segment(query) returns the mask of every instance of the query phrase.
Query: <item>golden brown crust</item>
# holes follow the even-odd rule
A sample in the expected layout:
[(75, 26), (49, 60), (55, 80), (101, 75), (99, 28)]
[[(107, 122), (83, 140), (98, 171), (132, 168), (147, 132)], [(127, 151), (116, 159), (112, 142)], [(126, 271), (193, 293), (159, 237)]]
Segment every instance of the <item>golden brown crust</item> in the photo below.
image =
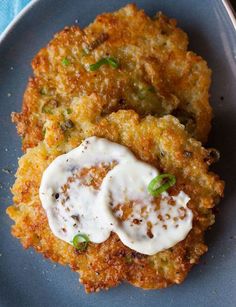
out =
[[(211, 108), (208, 101), (208, 93), (211, 74), (204, 59), (187, 50), (188, 41), (187, 36), (183, 31), (176, 27), (176, 20), (166, 18), (163, 14), (158, 14), (152, 19), (134, 5), (128, 5), (119, 11), (98, 16), (94, 22), (83, 30), (75, 26), (67, 28), (55, 35), (54, 39), (44, 48), (39, 51), (32, 63), (34, 74), (34, 78), (30, 80), (24, 97), (22, 114), (13, 116), (13, 120), (17, 125), (19, 134), (23, 136), (23, 150), (35, 146), (43, 137), (42, 130), (45, 120), (43, 106), (50, 100), (55, 100), (59, 106), (65, 109), (70, 107), (74, 97), (88, 96), (94, 93), (104, 100), (103, 115), (122, 109), (133, 109), (143, 116), (149, 114), (159, 116), (166, 114), (175, 114), (186, 126), (191, 135), (202, 141), (206, 140), (210, 129), (211, 115)], [(105, 65), (95, 72), (89, 71), (89, 65), (108, 55), (112, 56), (119, 60), (120, 66), (118, 70)], [(63, 65), (63, 58), (68, 60), (69, 65)]]
[[(15, 222), (12, 231), (13, 235), (20, 239), (25, 248), (32, 247), (54, 261), (67, 265), (80, 274), (80, 280), (84, 285), (87, 292), (91, 292), (110, 288), (126, 280), (136, 286), (146, 289), (162, 288), (175, 283), (181, 283), (194, 263), (198, 262), (199, 258), (207, 249), (203, 239), (205, 230), (214, 223), (214, 216), (211, 210), (223, 194), (223, 183), (215, 174), (208, 172), (208, 166), (206, 159), (208, 152), (199, 142), (191, 138), (177, 119), (172, 116), (167, 116), (160, 118), (149, 116), (142, 118), (135, 112), (131, 110), (123, 110), (101, 117), (104, 101), (94, 94), (89, 97), (78, 98), (73, 100), (73, 112), (67, 115), (66, 120), (70, 120), (75, 125), (64, 132), (57, 124), (60, 112), (48, 115), (45, 124), (45, 139), (37, 147), (27, 150), (26, 154), (20, 159), (17, 174), (17, 178), (12, 190), (14, 197), (14, 205), (8, 208), (7, 212)], [(92, 135), (100, 136), (127, 146), (134, 152), (137, 157), (156, 166), (162, 171), (174, 174), (177, 179), (177, 187), (169, 193), (176, 193), (176, 188), (184, 190), (191, 198), (189, 205), (194, 215), (193, 228), (186, 239), (167, 250), (152, 256), (143, 255), (133, 251), (122, 244), (117, 235), (112, 234), (108, 240), (101, 244), (90, 244), (86, 252), (77, 253), (71, 245), (56, 238), (49, 228), (46, 216), (39, 199), (38, 190), (43, 171), (55, 157), (79, 145), (82, 140)]]
[[(187, 50), (188, 41), (185, 33), (176, 27), (176, 21), (159, 14), (152, 19), (133, 5), (128, 5), (115, 13), (99, 15), (94, 22), (83, 30), (75, 26), (65, 29), (56, 35), (46, 48), (41, 49), (32, 62), (34, 77), (30, 79), (25, 94), (21, 113), (12, 115), (12, 119), (16, 123), (18, 132), (23, 138), (23, 148), (27, 153), (20, 159), (15, 183), (12, 189), (14, 204), (6, 210), (15, 223), (12, 228), (12, 234), (19, 239), (25, 248), (32, 247), (45, 256), (78, 272), (87, 292), (97, 291), (115, 286), (124, 280), (136, 286), (146, 289), (162, 288), (175, 283), (181, 283), (192, 266), (207, 249), (203, 239), (205, 230), (214, 223), (214, 215), (211, 210), (223, 195), (224, 184), (216, 175), (208, 171), (209, 153), (199, 142), (191, 138), (190, 135), (205, 142), (210, 128), (211, 110), (208, 101), (208, 93), (210, 82), (210, 71), (202, 58)], [(177, 185), (169, 191), (174, 194), (179, 189), (184, 190), (191, 198), (189, 205), (194, 215), (193, 228), (186, 239), (169, 249), (152, 256), (142, 255), (123, 245), (116, 234), (111, 234), (110, 238), (101, 244), (90, 244), (85, 252), (78, 253), (71, 245), (55, 237), (49, 228), (46, 215), (41, 205), (38, 194), (42, 173), (55, 157), (79, 145), (83, 139), (93, 135), (103, 137), (126, 146), (132, 150), (137, 157), (157, 167), (162, 171), (174, 174), (177, 179)], [(88, 66), (108, 54), (119, 60), (120, 66), (117, 70), (105, 65), (95, 72), (89, 71)], [(166, 114), (173, 114), (185, 124), (187, 133), (177, 119), (170, 115), (161, 117)], [(69, 61), (66, 66), (61, 62), (65, 58)]]

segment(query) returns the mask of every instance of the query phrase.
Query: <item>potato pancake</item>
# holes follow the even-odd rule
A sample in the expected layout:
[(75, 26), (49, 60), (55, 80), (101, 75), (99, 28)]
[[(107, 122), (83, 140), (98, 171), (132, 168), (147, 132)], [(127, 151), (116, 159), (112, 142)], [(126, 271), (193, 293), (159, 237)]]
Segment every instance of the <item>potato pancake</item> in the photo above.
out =
[[(44, 133), (44, 140), (37, 139), (37, 146), (27, 150), (26, 154), (19, 160), (19, 166), (16, 176), (16, 181), (12, 189), (14, 197), (14, 204), (6, 210), (15, 223), (12, 228), (12, 234), (19, 239), (25, 248), (32, 247), (46, 257), (63, 265), (67, 265), (80, 274), (80, 280), (84, 285), (87, 292), (92, 292), (113, 287), (124, 281), (145, 289), (163, 288), (173, 284), (178, 284), (182, 282), (193, 265), (198, 262), (200, 256), (207, 251), (207, 247), (204, 243), (204, 233), (207, 228), (214, 223), (214, 216), (213, 209), (223, 195), (224, 184), (218, 176), (208, 171), (208, 167), (212, 160), (211, 150), (204, 149), (199, 142), (190, 137), (184, 126), (173, 115), (166, 115), (161, 118), (150, 115), (143, 117), (133, 110), (121, 110), (108, 114), (104, 114), (104, 110), (107, 106), (107, 102), (99, 93), (88, 96), (73, 98), (69, 105), (70, 111), (66, 110), (64, 105), (59, 105), (55, 110), (44, 117), (42, 129)], [(173, 174), (176, 178), (176, 185), (169, 190), (170, 195), (175, 195), (181, 190), (191, 197), (188, 206), (193, 211), (193, 227), (185, 239), (170, 248), (150, 256), (138, 253), (124, 245), (116, 234), (112, 233), (106, 242), (97, 244), (89, 242), (87, 250), (78, 251), (71, 245), (55, 237), (49, 227), (47, 217), (39, 198), (39, 188), (43, 172), (56, 157), (71, 150), (76, 147), (86, 138), (92, 136), (102, 137), (125, 146), (135, 154), (137, 158), (154, 166), (163, 172)], [(95, 185), (99, 186), (107, 170), (95, 172)], [(133, 12), (134, 8), (130, 6), (116, 14), (127, 14), (127, 10)], [(104, 15), (109, 19), (114, 15)], [(136, 13), (143, 18), (143, 13)], [(29, 137), (26, 142), (28, 147)]]
[(32, 63), (34, 75), (29, 81), (24, 97), (22, 112), (13, 114), (13, 120), (17, 125), (18, 133), (23, 137), (23, 150), (37, 145), (44, 137), (43, 127), (48, 116), (59, 108), (69, 113), (74, 98), (96, 94), (104, 101), (101, 117), (122, 109), (133, 109), (142, 117), (148, 115), (161, 116), (171, 114), (177, 117), (185, 126), (190, 135), (201, 141), (206, 141), (210, 129), (212, 113), (208, 100), (211, 73), (205, 61), (199, 56), (188, 50), (188, 39), (186, 33), (176, 27), (175, 19), (169, 19), (161, 13), (156, 14), (153, 18), (148, 17), (142, 10), (138, 10), (135, 5), (128, 5), (113, 13), (107, 13), (99, 16), (86, 29), (81, 29), (77, 26), (68, 27), (56, 35), (47, 46), (39, 51)]

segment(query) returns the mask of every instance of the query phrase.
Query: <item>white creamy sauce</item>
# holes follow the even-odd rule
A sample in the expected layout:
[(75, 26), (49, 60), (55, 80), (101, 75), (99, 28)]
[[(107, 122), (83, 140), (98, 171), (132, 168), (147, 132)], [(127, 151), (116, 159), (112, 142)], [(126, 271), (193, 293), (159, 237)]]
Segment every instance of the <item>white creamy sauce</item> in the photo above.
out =
[[(158, 170), (146, 163), (137, 160), (128, 148), (102, 138), (90, 137), (84, 141), (81, 145), (68, 153), (57, 157), (44, 172), (42, 179), (39, 193), (42, 204), (46, 212), (50, 228), (55, 236), (71, 244), (75, 235), (79, 233), (88, 235), (91, 242), (98, 243), (104, 242), (109, 237), (111, 232), (115, 232), (124, 244), (132, 249), (144, 254), (151, 255), (173, 246), (185, 238), (191, 229), (193, 215), (187, 204), (190, 198), (182, 191), (176, 196), (171, 197), (167, 192), (162, 192), (160, 202), (156, 203), (156, 199), (148, 194), (147, 187), (151, 180), (159, 174)], [(107, 172), (100, 187), (96, 188), (89, 184), (91, 179), (88, 172), (83, 179), (75, 175), (85, 168), (97, 167), (116, 162), (114, 167)], [(128, 215), (126, 210), (128, 207)]]
[[(103, 220), (106, 220), (108, 225), (112, 225), (111, 230), (117, 233), (122, 242), (127, 246), (141, 253), (151, 255), (163, 250), (171, 247), (180, 241), (184, 239), (192, 227), (192, 213), (186, 206), (190, 199), (182, 190), (177, 196), (172, 198), (173, 206), (167, 203), (171, 198), (166, 192), (162, 193), (162, 197), (158, 210), (153, 203), (154, 198), (148, 194), (147, 187), (151, 180), (158, 175), (157, 170), (151, 166), (135, 159), (134, 161), (125, 162), (114, 168), (109, 173), (103, 181), (98, 201), (104, 214)], [(127, 200), (131, 201), (133, 209), (131, 214), (124, 221), (120, 221), (117, 217), (122, 218), (124, 212), (120, 209), (114, 213), (114, 209), (117, 205), (126, 203)], [(148, 233), (147, 224), (152, 226)], [(185, 215), (184, 220), (180, 219)]]

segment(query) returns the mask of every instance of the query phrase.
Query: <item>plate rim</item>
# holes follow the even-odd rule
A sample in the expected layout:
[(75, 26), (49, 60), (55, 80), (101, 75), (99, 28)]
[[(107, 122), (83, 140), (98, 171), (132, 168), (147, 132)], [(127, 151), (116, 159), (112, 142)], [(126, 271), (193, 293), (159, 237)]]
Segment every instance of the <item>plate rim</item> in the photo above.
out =
[(236, 13), (230, 1), (231, 0), (221, 0), (226, 11), (231, 22), (233, 26), (235, 31), (236, 31)]
[[(5, 29), (0, 35), (0, 48), (2, 44), (3, 43), (14, 28), (22, 19), (35, 5), (41, 1), (42, 0), (31, 0), (13, 19), (8, 25)], [(230, 1), (231, 0), (220, 0), (220, 1), (223, 5), (228, 17), (230, 20), (235, 31), (236, 33), (236, 12), (233, 7)]]
[(14, 28), (20, 21), (30, 10), (34, 5), (40, 1), (41, 0), (32, 0), (19, 12), (7, 26), (3, 32), (1, 33), (0, 34), (0, 46)]
[[(4, 44), (15, 29), (24, 18), (30, 11), (32, 9), (40, 3), (40, 0), (31, 0), (18, 14), (10, 23), (6, 28), (0, 35), (0, 48), (1, 48), (3, 44)], [(220, 3), (223, 4), (223, 5), (228, 17), (232, 24), (235, 32), (236, 34), (236, 15), (234, 10), (229, 0), (220, 0)], [(134, 2), (130, 0), (129, 0), (129, 2)]]

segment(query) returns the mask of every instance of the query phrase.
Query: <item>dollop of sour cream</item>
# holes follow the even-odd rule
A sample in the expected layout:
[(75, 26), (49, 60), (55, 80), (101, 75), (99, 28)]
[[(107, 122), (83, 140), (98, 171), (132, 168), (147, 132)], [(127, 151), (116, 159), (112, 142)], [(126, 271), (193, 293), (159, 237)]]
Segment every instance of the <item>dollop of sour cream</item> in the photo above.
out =
[[(167, 192), (163, 192), (160, 197), (156, 198), (148, 194), (147, 187), (151, 180), (159, 174), (158, 170), (152, 166), (137, 159), (127, 147), (98, 137), (90, 137), (82, 142), (80, 146), (65, 154), (58, 157), (48, 166), (43, 175), (39, 192), (40, 198), (48, 219), (49, 225), (54, 235), (68, 243), (72, 243), (73, 237), (79, 233), (87, 235), (92, 243), (101, 243), (108, 239), (111, 232), (116, 232), (123, 244), (142, 254), (151, 255), (171, 247), (184, 239), (192, 228), (193, 213), (186, 205), (191, 198), (181, 190), (177, 196), (170, 196)], [(106, 171), (99, 186), (93, 184), (94, 176), (99, 169), (104, 167)]]

